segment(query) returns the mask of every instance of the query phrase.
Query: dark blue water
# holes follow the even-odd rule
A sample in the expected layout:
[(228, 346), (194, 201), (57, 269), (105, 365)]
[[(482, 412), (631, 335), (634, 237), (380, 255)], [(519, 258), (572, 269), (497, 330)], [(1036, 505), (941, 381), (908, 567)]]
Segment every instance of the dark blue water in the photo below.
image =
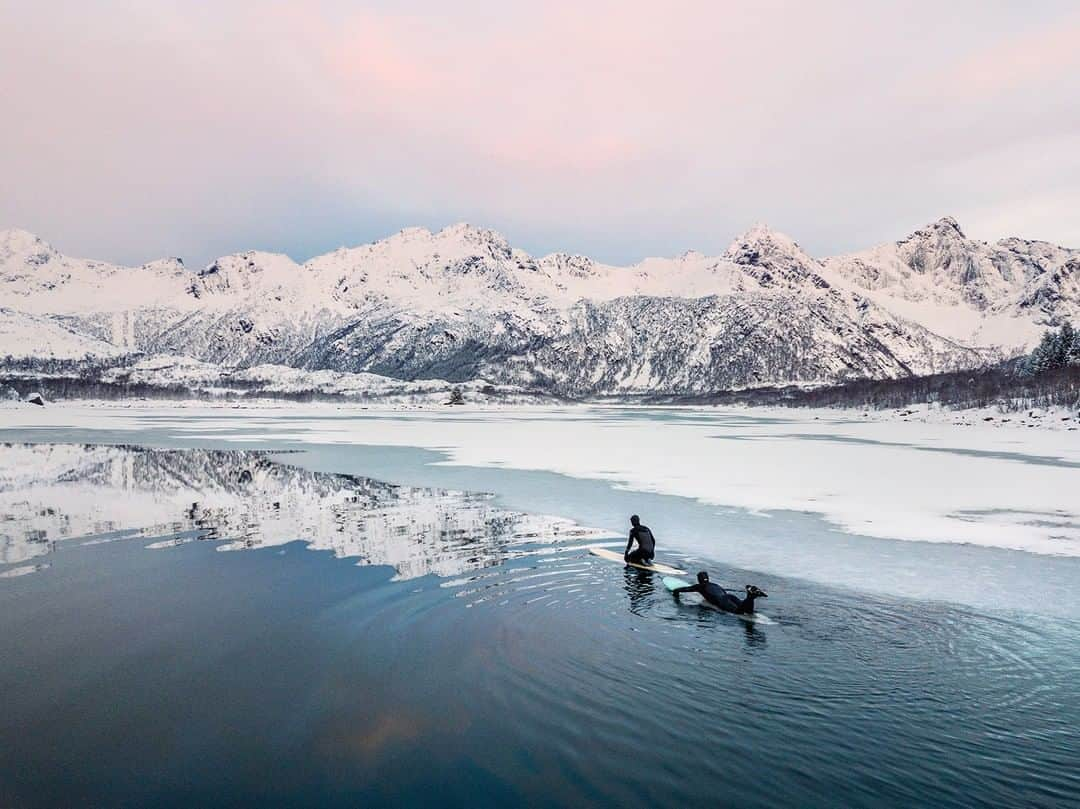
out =
[[(564, 524), (530, 536), (530, 510), (603, 526), (634, 494), (592, 484), (498, 471), (488, 481), (501, 499), (477, 498), (453, 479), (477, 482), (476, 471), (423, 467), (423, 457), (403, 451), (320, 449), (305, 455), (150, 453), (135, 447), (106, 452), (90, 447), (49, 468), (6, 500), (4, 572), (35, 569), (0, 582), (0, 806), (378, 805), (673, 805), (702, 802), (736, 806), (1077, 806), (1080, 793), (1080, 626), (1069, 613), (1024, 603), (1024, 592), (978, 604), (908, 599), (737, 568), (722, 557), (671, 559), (736, 586), (751, 580), (771, 593), (763, 608), (772, 622), (753, 624), (673, 600), (656, 578), (590, 557)], [(732, 518), (675, 498), (649, 497), (650, 512), (722, 534)], [(1030, 555), (955, 549), (985, 572)], [(1061, 560), (1044, 560), (1063, 592), (1077, 570)], [(204, 490), (204, 499), (178, 509), (169, 493), (186, 486)], [(88, 532), (78, 512), (99, 507), (114, 518)], [(416, 566), (416, 548), (431, 550), (437, 574)], [(582, 494), (561, 514), (562, 487), (578, 486)], [(148, 494), (158, 504), (152, 520), (133, 505)], [(296, 543), (277, 533), (281, 524), (298, 525)], [(146, 548), (174, 538), (176, 547)]]

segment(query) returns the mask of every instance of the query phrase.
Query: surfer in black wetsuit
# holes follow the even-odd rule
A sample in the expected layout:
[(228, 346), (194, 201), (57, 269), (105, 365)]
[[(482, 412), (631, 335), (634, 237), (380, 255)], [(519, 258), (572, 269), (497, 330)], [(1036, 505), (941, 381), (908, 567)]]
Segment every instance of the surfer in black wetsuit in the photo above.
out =
[[(628, 543), (624, 555), (624, 560), (629, 563), (650, 565), (655, 554), (655, 539), (650, 529), (646, 526), (641, 524), (638, 515), (633, 515), (630, 519), (632, 527), (629, 533)], [(638, 548), (631, 553), (631, 548), (636, 540)]]
[(699, 593), (710, 604), (724, 611), (740, 614), (750, 614), (754, 612), (754, 602), (756, 598), (769, 596), (754, 585), (746, 585), (746, 598), (741, 600), (730, 593), (722, 587), (711, 582), (707, 572), (703, 571), (697, 574), (697, 584), (678, 588), (672, 591), (674, 596), (678, 597), (682, 593)]

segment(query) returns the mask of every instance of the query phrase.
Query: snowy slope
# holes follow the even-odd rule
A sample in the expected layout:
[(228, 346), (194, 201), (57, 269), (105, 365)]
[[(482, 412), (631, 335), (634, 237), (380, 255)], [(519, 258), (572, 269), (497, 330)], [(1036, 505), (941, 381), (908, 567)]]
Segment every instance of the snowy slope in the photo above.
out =
[(953, 220), (944, 219), (894, 244), (822, 261), (807, 255), (791, 238), (757, 225), (735, 240), (721, 257), (692, 253), (620, 267), (562, 253), (535, 259), (490, 230), (460, 223), (436, 232), (414, 227), (374, 243), (335, 251), (298, 264), (286, 256), (253, 251), (224, 257), (193, 273), (174, 258), (133, 268), (69, 258), (25, 231), (0, 232), (0, 282), (8, 315), (36, 318), (9, 327), (0, 346), (30, 353), (39, 330), (44, 347), (66, 334), (73, 357), (83, 339), (97, 352), (184, 356), (237, 369), (270, 365), (407, 379), (484, 380), (578, 395), (629, 392), (701, 392), (736, 386), (830, 381), (855, 376), (893, 377), (976, 365), (1036, 340), (1043, 325), (1078, 312), (1080, 252), (1016, 238), (989, 245), (967, 239)]
[(28, 314), (0, 306), (0, 358), (11, 357), (15, 359), (32, 358), (65, 360), (91, 358), (114, 358), (123, 356), (127, 352), (115, 345), (68, 328), (60, 321), (45, 316)]

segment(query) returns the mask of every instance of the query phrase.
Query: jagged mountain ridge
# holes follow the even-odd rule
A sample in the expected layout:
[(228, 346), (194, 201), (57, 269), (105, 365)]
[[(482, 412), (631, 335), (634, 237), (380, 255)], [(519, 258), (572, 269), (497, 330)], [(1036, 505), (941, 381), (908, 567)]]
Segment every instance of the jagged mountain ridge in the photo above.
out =
[(534, 259), (491, 230), (460, 224), (435, 232), (415, 227), (365, 246), (339, 249), (299, 265), (285, 255), (251, 252), (222, 257), (196, 273), (174, 258), (133, 268), (68, 258), (25, 231), (0, 232), (0, 275), (8, 317), (54, 323), (79, 343), (70, 352), (113, 349), (134, 354), (178, 354), (237, 367), (274, 364), (306, 369), (369, 372), (402, 379), (486, 379), (492, 382), (541, 387), (571, 395), (652, 392), (700, 392), (751, 385), (830, 381), (855, 376), (894, 377), (972, 366), (1031, 343), (1043, 326), (1077, 313), (1080, 251), (1015, 239), (988, 244), (967, 239), (954, 220), (945, 218), (896, 243), (818, 262), (785, 235), (756, 225), (716, 258), (691, 252), (620, 268), (562, 252)]

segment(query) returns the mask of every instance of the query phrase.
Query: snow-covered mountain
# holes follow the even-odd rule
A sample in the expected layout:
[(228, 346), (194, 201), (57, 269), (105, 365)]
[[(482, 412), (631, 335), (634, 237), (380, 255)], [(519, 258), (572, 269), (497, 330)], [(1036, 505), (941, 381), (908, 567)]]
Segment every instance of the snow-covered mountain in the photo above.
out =
[(912, 318), (940, 334), (972, 344), (1029, 347), (1037, 342), (1044, 329), (1080, 315), (1080, 250), (1063, 248), (1046, 242), (1009, 238), (990, 244), (967, 238), (954, 218), (946, 217), (895, 243), (881, 245), (863, 252), (827, 259), (824, 263), (829, 270), (863, 290), (869, 298), (902, 316)]
[(824, 382), (857, 376), (894, 377), (972, 366), (1031, 345), (1044, 327), (1080, 313), (1080, 251), (1011, 238), (991, 245), (967, 239), (953, 219), (943, 219), (896, 243), (822, 261), (809, 256), (791, 239), (760, 225), (750, 229), (717, 258), (694, 253), (619, 268), (562, 252), (535, 259), (491, 230), (460, 224), (436, 232), (414, 227), (374, 243), (335, 251), (298, 264), (284, 255), (251, 252), (222, 257), (196, 273), (171, 258), (132, 268), (66, 257), (25, 230), (0, 232), (0, 356), (100, 357), (178, 355), (235, 368), (275, 365), (312, 371), (363, 372), (399, 379), (483, 380), (577, 395), (653, 392), (703, 392), (748, 385)]

